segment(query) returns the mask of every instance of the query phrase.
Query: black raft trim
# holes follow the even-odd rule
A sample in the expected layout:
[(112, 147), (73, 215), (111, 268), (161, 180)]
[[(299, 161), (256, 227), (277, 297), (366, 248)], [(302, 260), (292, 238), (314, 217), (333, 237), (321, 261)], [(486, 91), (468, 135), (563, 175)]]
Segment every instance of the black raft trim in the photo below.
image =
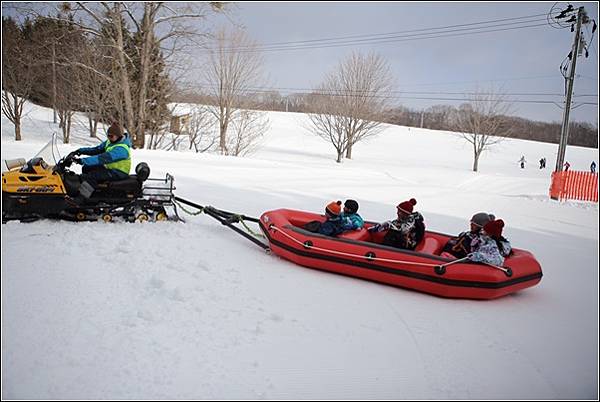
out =
[[(267, 229), (261, 225), (261, 228), (272, 245), (279, 247), (299, 256), (338, 263), (372, 270), (426, 281), (450, 286), (474, 288), (495, 289), (499, 289), (538, 279), (542, 277), (542, 272), (500, 282), (484, 282), (450, 279), (439, 276), (435, 276), (398, 269), (391, 268), (371, 263), (346, 259), (342, 257), (315, 254), (308, 250), (300, 250), (272, 238), (269, 234)], [(359, 277), (355, 275), (336, 272), (332, 271), (327, 271), (348, 276)]]

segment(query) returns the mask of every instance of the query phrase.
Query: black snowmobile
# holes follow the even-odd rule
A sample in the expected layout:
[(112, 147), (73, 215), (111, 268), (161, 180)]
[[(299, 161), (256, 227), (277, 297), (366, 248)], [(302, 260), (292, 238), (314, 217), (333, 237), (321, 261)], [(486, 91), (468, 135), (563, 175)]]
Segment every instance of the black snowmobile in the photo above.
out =
[(62, 219), (77, 221), (94, 221), (100, 219), (109, 222), (116, 218), (131, 222), (138, 221), (146, 221), (179, 220), (174, 200), (173, 177), (167, 173), (164, 179), (149, 178), (150, 170), (145, 162), (139, 163), (135, 169), (135, 174), (124, 180), (99, 183), (94, 189), (77, 174), (69, 169), (73, 161), (74, 156), (59, 157), (55, 135), (37, 155), (26, 162), (23, 158), (6, 161), (7, 171), (2, 173), (2, 223), (10, 220), (33, 221), (41, 218)]

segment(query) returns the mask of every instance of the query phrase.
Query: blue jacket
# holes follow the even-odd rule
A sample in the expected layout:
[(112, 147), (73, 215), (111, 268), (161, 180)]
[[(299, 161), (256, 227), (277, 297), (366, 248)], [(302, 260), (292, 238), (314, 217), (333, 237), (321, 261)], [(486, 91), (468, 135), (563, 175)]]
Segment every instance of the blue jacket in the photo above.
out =
[(343, 212), (341, 213), (342, 223), (342, 228), (345, 230), (358, 230), (364, 226), (364, 221), (360, 215), (356, 213), (349, 213), (347, 214)]
[(132, 144), (127, 133), (125, 133), (119, 142), (112, 144), (108, 139), (95, 147), (85, 147), (78, 150), (85, 155), (91, 155), (90, 157), (84, 158), (82, 160), (83, 165), (88, 166), (104, 165), (123, 160), (129, 159), (130, 157), (128, 150), (120, 146), (114, 146), (108, 153), (106, 150), (107, 145), (111, 145), (124, 144), (131, 150)]

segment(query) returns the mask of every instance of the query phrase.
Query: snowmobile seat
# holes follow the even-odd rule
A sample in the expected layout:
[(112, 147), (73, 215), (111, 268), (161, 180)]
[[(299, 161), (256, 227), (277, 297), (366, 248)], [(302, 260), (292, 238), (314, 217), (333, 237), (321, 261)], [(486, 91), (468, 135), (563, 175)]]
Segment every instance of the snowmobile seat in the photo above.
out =
[(137, 179), (135, 175), (133, 175), (128, 178), (123, 180), (113, 181), (103, 183), (99, 183), (98, 188), (100, 189), (105, 186), (107, 189), (125, 192), (131, 192), (136, 193), (141, 190), (141, 182)]
[(150, 173), (150, 169), (145, 162), (142, 162), (137, 165), (135, 170), (137, 174), (131, 175), (127, 178), (122, 180), (103, 182), (98, 184), (98, 189), (102, 191), (103, 189), (129, 193), (137, 193), (141, 191), (142, 183), (148, 178)]

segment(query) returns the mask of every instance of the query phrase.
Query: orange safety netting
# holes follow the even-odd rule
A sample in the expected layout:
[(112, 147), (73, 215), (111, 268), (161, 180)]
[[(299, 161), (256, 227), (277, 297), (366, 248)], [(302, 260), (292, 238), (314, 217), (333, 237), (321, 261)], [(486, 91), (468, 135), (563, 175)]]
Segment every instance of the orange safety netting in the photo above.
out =
[(550, 198), (557, 200), (561, 200), (568, 199), (577, 200), (598, 202), (598, 173), (575, 171), (552, 172), (552, 181), (550, 189)]

